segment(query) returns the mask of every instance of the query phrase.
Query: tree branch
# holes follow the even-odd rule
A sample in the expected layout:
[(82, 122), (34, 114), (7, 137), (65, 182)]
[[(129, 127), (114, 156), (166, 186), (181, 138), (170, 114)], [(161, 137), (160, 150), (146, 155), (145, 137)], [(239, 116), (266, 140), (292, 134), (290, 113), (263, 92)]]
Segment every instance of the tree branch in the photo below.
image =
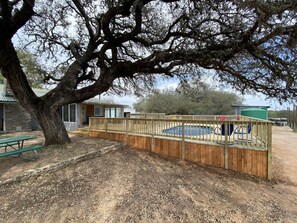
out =
[(24, 26), (27, 22), (34, 14), (33, 7), (34, 9), (35, 0), (23, 0), (23, 4), (20, 10), (16, 12), (11, 21), (9, 25), (10, 29), (10, 35), (13, 36), (20, 28)]
[(88, 32), (90, 36), (90, 41), (95, 41), (95, 36), (94, 32), (90, 23), (90, 19), (87, 15), (87, 14), (84, 9), (82, 5), (80, 0), (72, 0), (73, 4), (74, 3), (80, 14), (84, 19), (86, 27), (87, 27)]

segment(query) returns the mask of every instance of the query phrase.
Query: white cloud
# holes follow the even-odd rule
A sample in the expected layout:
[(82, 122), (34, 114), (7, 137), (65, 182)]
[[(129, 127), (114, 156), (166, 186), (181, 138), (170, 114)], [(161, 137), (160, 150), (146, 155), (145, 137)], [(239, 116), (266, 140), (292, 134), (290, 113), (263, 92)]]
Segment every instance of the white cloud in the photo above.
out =
[(137, 97), (134, 95), (129, 95), (125, 96), (116, 96), (114, 99), (115, 103), (123, 104), (128, 105), (132, 107), (133, 107), (133, 104), (137, 101)]
[(169, 89), (167, 88), (171, 89), (170, 88), (176, 89), (177, 85), (178, 87), (179, 81), (177, 78), (165, 78), (167, 79), (160, 78), (156, 84), (156, 86), (155, 87), (160, 90)]
[(117, 104), (121, 104), (126, 105), (133, 107), (133, 104), (137, 101), (137, 97), (134, 95), (119, 96), (115, 95), (104, 95), (99, 98), (103, 100), (108, 100), (112, 101)]

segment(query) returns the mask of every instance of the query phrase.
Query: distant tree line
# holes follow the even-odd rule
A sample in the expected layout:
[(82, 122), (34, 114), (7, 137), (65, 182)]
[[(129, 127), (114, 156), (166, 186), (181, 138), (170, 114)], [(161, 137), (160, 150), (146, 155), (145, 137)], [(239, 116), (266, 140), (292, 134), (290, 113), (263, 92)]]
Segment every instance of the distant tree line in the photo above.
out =
[(295, 131), (297, 131), (297, 106), (293, 106), (293, 109), (289, 108), (287, 110), (269, 111), (269, 118), (287, 118), (288, 124), (289, 128), (290, 127)]
[(284, 110), (279, 110), (275, 111), (269, 111), (269, 118), (287, 118), (288, 120), (290, 113), (292, 113), (292, 111)]
[(168, 115), (172, 114), (189, 115), (215, 115), (224, 114), (226, 115), (234, 113), (230, 105), (237, 104), (242, 104), (242, 97), (230, 92), (223, 91), (219, 91), (212, 88), (208, 85), (200, 81), (194, 81), (190, 83), (186, 81), (182, 81), (176, 89), (168, 89), (161, 91), (155, 91), (151, 94), (141, 99), (136, 103), (135, 102), (134, 107), (137, 112), (156, 113), (165, 113)]

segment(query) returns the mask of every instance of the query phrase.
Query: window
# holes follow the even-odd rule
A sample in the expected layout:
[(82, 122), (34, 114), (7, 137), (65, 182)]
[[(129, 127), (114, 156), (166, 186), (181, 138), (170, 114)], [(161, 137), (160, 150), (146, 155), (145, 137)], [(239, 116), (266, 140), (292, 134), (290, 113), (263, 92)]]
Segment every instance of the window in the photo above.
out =
[(119, 108), (116, 108), (116, 117), (119, 118), (121, 117), (121, 108), (117, 107)]
[(76, 122), (76, 104), (69, 104), (71, 105), (66, 105), (61, 108), (59, 112), (61, 117), (62, 121), (67, 122)]
[(94, 116), (103, 116), (103, 107), (99, 105), (94, 105)]
[(76, 105), (75, 104), (71, 104), (69, 105), (70, 109), (69, 108), (70, 111), (70, 122), (76, 122)]
[(110, 109), (109, 108), (105, 108), (105, 117), (108, 118), (110, 117)]
[(110, 108), (110, 116), (111, 118), (115, 118), (115, 108)]
[(64, 105), (66, 106), (63, 106), (63, 119), (62, 120), (67, 122), (68, 120), (69, 122), (69, 108), (68, 110), (69, 106), (68, 105)]
[(105, 108), (105, 117), (108, 118), (120, 118), (122, 114), (121, 111), (122, 111), (120, 107), (116, 107), (118, 108)]

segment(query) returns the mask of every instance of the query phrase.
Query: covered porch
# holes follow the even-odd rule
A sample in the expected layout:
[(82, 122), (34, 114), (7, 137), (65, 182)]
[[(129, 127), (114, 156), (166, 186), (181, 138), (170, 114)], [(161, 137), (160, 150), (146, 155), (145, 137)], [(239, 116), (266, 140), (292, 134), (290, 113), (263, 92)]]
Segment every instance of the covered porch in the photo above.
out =
[(80, 127), (88, 127), (89, 123), (89, 118), (92, 117), (98, 117), (115, 118), (119, 118), (124, 117), (124, 105), (116, 104), (104, 104), (86, 103), (84, 102), (80, 104)]

